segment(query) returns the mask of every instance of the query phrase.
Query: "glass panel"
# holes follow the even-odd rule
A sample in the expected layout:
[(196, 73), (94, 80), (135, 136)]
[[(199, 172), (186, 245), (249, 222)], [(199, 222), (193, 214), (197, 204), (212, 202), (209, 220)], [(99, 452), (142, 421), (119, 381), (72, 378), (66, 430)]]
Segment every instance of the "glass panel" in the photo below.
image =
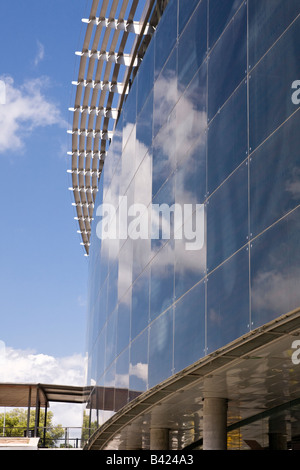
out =
[(129, 237), (123, 245), (119, 255), (119, 263), (118, 286), (118, 298), (120, 299), (130, 287), (132, 283), (132, 274), (133, 256), (133, 252), (132, 241)]
[(247, 84), (243, 83), (237, 90), (209, 125), (208, 134), (208, 191), (210, 193), (220, 185), (247, 156), (248, 143), (247, 122)]
[(258, 61), (269, 49), (300, 12), (300, 4), (299, 0), (287, 0), (289, 1), (275, 0), (264, 1), (258, 0), (249, 0), (249, 64), (253, 67)]
[(206, 149), (205, 140), (203, 139), (194, 147), (189, 149), (185, 155), (185, 161), (177, 168), (175, 176), (175, 202), (182, 205), (185, 204), (198, 204), (203, 203), (206, 193)]
[(131, 288), (123, 297), (118, 306), (117, 334), (117, 339), (116, 354), (118, 355), (124, 348), (128, 346), (130, 339), (130, 326), (131, 304)]
[(102, 286), (107, 277), (108, 272), (109, 252), (109, 241), (108, 239), (104, 239), (102, 240), (101, 241), (101, 258), (99, 264), (99, 285)]
[(166, 242), (166, 240), (173, 238), (174, 232), (174, 214), (175, 208), (174, 204), (175, 200), (175, 176), (174, 172), (167, 180), (160, 190), (153, 199), (151, 209), (151, 249), (154, 255)]
[(300, 63), (299, 59), (300, 39), (300, 16), (268, 53), (263, 58), (257, 66), (251, 73), (251, 78), (249, 83), (250, 101), (250, 147), (252, 151), (273, 132), (296, 110), (296, 106), (292, 101), (292, 83), (300, 77)]
[(175, 306), (174, 345), (174, 363), (175, 373), (190, 365), (205, 355), (205, 284), (202, 282), (195, 287), (177, 302)]
[(135, 338), (148, 324), (149, 316), (149, 269), (143, 272), (133, 285), (132, 290), (132, 304), (131, 327), (131, 339)]
[(134, 125), (131, 133), (128, 139), (126, 146), (123, 150), (122, 159), (122, 174), (120, 184), (120, 195), (124, 195), (128, 187), (131, 182), (133, 177), (136, 170), (136, 157), (135, 153), (136, 147), (136, 126)]
[(154, 81), (154, 44), (155, 40), (149, 42), (150, 43), (143, 58), (143, 61), (139, 68), (137, 78), (138, 82), (137, 97), (137, 113), (139, 114), (149, 94), (153, 87)]
[[(206, 192), (204, 182), (206, 177), (205, 173), (206, 161), (206, 138), (207, 116), (206, 108), (207, 94), (207, 65), (203, 64), (179, 101), (176, 107), (176, 135), (176, 153), (177, 165), (181, 164), (188, 167), (187, 172), (191, 163), (192, 167), (196, 163), (203, 172), (199, 178), (199, 187)], [(197, 156), (192, 154), (198, 147), (199, 153)], [(199, 162), (193, 162), (196, 157)]]
[(253, 154), (250, 165), (250, 231), (254, 237), (296, 206), (300, 203), (300, 162), (299, 143), (300, 113), (298, 112), (292, 117)]
[[(247, 71), (247, 9), (244, 2), (242, 6), (222, 36), (211, 52), (208, 65), (208, 82), (209, 86), (208, 107), (208, 117), (210, 121), (244, 78)], [(218, 4), (225, 4), (229, 2), (218, 1)]]
[(106, 372), (104, 376), (104, 410), (114, 410), (115, 394), (115, 372), (116, 366), (115, 361), (111, 366)]
[(299, 242), (300, 220), (300, 209), (298, 208), (276, 224), (252, 242), (251, 247), (251, 286), (252, 328), (255, 328), (299, 307), (300, 301), (299, 278), (300, 280), (300, 246)]
[(130, 92), (127, 96), (126, 100), (123, 106), (123, 112), (122, 110), (123, 118), (123, 148), (124, 148), (136, 122), (136, 116), (137, 108), (136, 110), (137, 102), (137, 81), (135, 80), (132, 85)]
[(158, 76), (165, 62), (172, 50), (176, 42), (177, 38), (177, 0), (170, 0), (168, 5), (159, 23), (156, 31), (155, 40), (155, 79)]
[(143, 159), (146, 153), (149, 152), (152, 144), (152, 134), (153, 112), (153, 93), (151, 93), (144, 107), (137, 120), (136, 135), (136, 166), (138, 167), (140, 163)]
[(130, 399), (134, 398), (140, 393), (147, 390), (148, 382), (148, 330), (146, 330), (137, 338), (131, 343), (130, 352), (129, 380), (130, 390)]
[[(151, 240), (150, 235), (148, 239), (143, 239), (139, 238), (139, 239), (133, 241), (133, 255), (134, 259), (133, 268), (133, 282), (145, 268), (149, 262), (152, 256), (151, 249)], [(150, 226), (150, 221), (149, 224)]]
[(116, 354), (116, 342), (117, 336), (116, 338), (117, 328), (117, 310), (115, 310), (108, 319), (106, 329), (106, 344), (105, 353), (106, 361), (105, 359), (106, 367), (107, 368), (115, 358)]
[(147, 153), (145, 156), (138, 169), (135, 176), (134, 195), (134, 199), (135, 203), (145, 205), (143, 206), (148, 207), (152, 199), (152, 153)]
[(211, 49), (216, 41), (220, 36), (233, 17), (236, 12), (243, 2), (240, 0), (209, 0), (209, 45)]
[(175, 168), (176, 164), (176, 115), (174, 110), (168, 122), (161, 130), (157, 136), (153, 144), (152, 176), (152, 195), (155, 196)]
[(95, 315), (98, 320), (96, 328), (96, 331), (99, 332), (105, 324), (107, 316), (107, 280), (105, 280), (97, 298), (97, 300), (95, 304)]
[(208, 242), (207, 251), (207, 267), (210, 272), (213, 269), (226, 259), (247, 242), (248, 234), (248, 166), (244, 163), (210, 198), (207, 207), (207, 238)]
[(186, 25), (186, 24), (196, 7), (199, 2), (199, 0), (179, 0), (179, 32), (180, 34), (182, 30)]
[(149, 344), (149, 389), (168, 377), (172, 374), (173, 362), (173, 307), (152, 323), (150, 327)]
[(202, 0), (201, 4), (198, 7), (193, 15), (179, 41), (178, 50), (178, 79), (179, 85), (184, 89), (191, 80), (202, 63), (206, 55), (207, 47), (207, 0)]
[(106, 331), (107, 330), (103, 329), (97, 339), (96, 347), (93, 356), (96, 364), (95, 365), (95, 375), (94, 379), (96, 380), (98, 385), (99, 385), (99, 380), (103, 374), (105, 370), (105, 360), (106, 338)]
[(206, 270), (206, 212), (204, 206), (198, 206), (195, 210), (190, 218), (185, 217), (185, 221), (184, 226), (175, 233), (175, 295), (177, 299), (186, 292), (204, 277)]
[(127, 404), (129, 396), (129, 347), (118, 357), (116, 363), (115, 396), (115, 405), (114, 409), (117, 411)]
[(225, 345), (249, 331), (249, 254), (248, 247), (243, 249), (225, 263), (208, 277), (207, 286), (207, 354)]
[(150, 303), (150, 319), (151, 321), (159, 315), (173, 303), (174, 299), (174, 241), (172, 240), (165, 244), (152, 261), (151, 264)]
[(163, 70), (154, 85), (154, 98), (153, 121), (153, 135), (155, 136), (161, 127), (167, 120), (178, 99), (177, 72), (177, 50), (175, 49), (168, 60)]
[(118, 296), (118, 260), (114, 265), (109, 275), (108, 282), (108, 289), (107, 310), (107, 314), (110, 315), (115, 308), (117, 304)]

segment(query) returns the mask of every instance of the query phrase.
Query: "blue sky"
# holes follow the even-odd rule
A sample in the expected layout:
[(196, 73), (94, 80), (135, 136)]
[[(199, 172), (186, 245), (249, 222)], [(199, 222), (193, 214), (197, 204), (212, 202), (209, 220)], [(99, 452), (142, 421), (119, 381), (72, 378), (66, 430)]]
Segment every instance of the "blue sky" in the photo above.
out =
[(80, 243), (72, 200), (72, 195), (68, 189), (71, 184), (67, 170), (70, 166), (67, 153), (71, 148), (71, 137), (67, 134), (68, 120), (70, 128), (72, 116), (68, 110), (73, 104), (75, 88), (70, 82), (77, 79), (78, 61), (74, 51), (81, 49), (86, 26), (81, 23), (81, 18), (88, 16), (91, 1), (81, 0), (18, 0), (14, 2), (2, 2), (0, 21), (0, 46), (1, 50), (0, 77), (6, 84), (7, 103), (0, 105), (1, 217), (0, 246), (0, 283), (1, 287), (0, 304), (0, 339), (7, 347), (16, 350), (32, 350), (34, 354), (60, 357), (83, 354), (85, 345), (87, 278), (88, 263)]

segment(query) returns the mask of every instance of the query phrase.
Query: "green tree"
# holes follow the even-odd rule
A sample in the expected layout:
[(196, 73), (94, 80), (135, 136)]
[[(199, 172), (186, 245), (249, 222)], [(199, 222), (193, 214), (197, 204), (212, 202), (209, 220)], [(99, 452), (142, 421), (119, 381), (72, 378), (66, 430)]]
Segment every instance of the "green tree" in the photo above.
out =
[[(24, 433), (27, 429), (27, 409), (17, 408), (5, 413), (0, 413), (0, 433), (6, 437), (23, 437)], [(59, 440), (64, 434), (64, 428), (60, 425), (55, 426), (52, 424), (53, 414), (50, 410), (47, 414), (45, 441), (45, 447), (56, 447)], [(40, 445), (44, 444), (44, 420), (45, 414), (42, 409), (40, 412), (40, 423), (43, 423), (39, 428)], [(35, 426), (35, 410), (30, 411), (29, 429), (33, 430)]]
[(82, 432), (81, 438), (82, 442), (82, 443), (86, 443), (91, 435), (92, 435), (97, 428), (97, 421), (91, 422), (91, 424), (90, 426), (89, 419), (89, 414), (84, 411), (83, 419)]

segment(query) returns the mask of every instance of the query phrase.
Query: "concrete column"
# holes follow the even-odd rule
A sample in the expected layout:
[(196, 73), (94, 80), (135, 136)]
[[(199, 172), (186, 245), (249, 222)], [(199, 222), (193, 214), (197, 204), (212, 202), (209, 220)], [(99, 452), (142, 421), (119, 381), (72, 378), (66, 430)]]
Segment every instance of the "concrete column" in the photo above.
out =
[(284, 415), (277, 415), (269, 417), (269, 450), (287, 450), (287, 438), (286, 421)]
[(141, 450), (143, 449), (142, 440), (142, 430), (139, 431), (141, 432), (137, 432), (136, 429), (129, 425), (126, 437), (125, 438), (125, 449), (128, 450)]
[(203, 413), (203, 450), (227, 450), (227, 400), (223, 398), (207, 397), (204, 398)]
[(150, 450), (168, 450), (169, 448), (169, 429), (163, 428), (151, 428), (150, 431)]

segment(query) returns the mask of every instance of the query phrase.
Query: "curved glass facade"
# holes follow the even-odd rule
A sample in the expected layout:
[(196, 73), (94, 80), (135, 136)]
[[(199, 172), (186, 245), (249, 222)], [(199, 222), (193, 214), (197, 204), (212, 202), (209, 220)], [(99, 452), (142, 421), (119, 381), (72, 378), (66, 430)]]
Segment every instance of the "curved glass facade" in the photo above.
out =
[[(300, 306), (300, 250), (300, 112), (292, 85), (300, 76), (300, 4), (299, 0), (200, 0), (170, 0), (148, 48), (123, 108), (104, 166), (94, 211), (90, 253), (88, 356), (88, 384), (105, 390), (97, 399), (95, 408), (117, 411), (133, 398), (212, 352), (250, 331)], [(153, 236), (153, 216), (160, 220), (158, 236)], [(115, 208), (107, 218), (101, 208)], [(112, 395), (111, 389), (124, 391)], [(151, 226), (152, 232), (144, 231)]]

